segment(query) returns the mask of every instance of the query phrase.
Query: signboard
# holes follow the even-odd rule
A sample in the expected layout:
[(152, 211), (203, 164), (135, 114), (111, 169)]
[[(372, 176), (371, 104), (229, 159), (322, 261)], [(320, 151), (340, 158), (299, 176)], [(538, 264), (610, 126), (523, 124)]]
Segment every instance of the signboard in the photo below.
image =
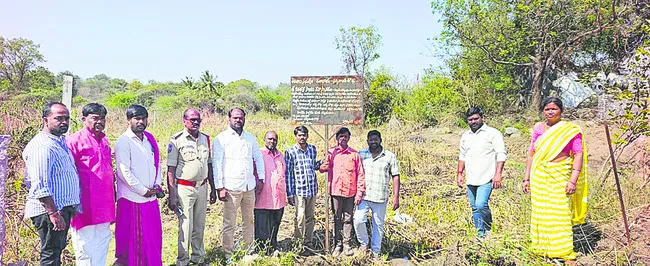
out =
[(73, 81), (73, 76), (65, 75), (63, 77), (63, 89), (62, 100), (63, 104), (67, 106), (69, 110), (72, 110), (72, 101)]
[(365, 117), (363, 107), (363, 80), (358, 76), (345, 76), (295, 76), (291, 77), (291, 116), (295, 124), (305, 124), (309, 125), (313, 124), (328, 125), (353, 124), (357, 125), (362, 124)]

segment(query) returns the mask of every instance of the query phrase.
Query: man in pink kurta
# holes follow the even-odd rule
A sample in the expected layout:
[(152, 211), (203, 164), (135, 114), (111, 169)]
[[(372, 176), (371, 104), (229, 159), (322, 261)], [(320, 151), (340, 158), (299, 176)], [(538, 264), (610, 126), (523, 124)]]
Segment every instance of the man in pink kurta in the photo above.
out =
[(265, 180), (261, 190), (259, 190), (256, 196), (256, 202), (254, 211), (255, 227), (255, 238), (265, 251), (269, 246), (274, 249), (274, 255), (278, 254), (277, 236), (282, 218), (284, 209), (286, 205), (286, 187), (285, 176), (286, 166), (283, 154), (276, 148), (278, 140), (277, 134), (273, 131), (266, 132), (264, 139), (265, 147), (260, 149), (263, 157), (265, 172)]
[(365, 177), (360, 154), (355, 150), (348, 146), (348, 142), (350, 138), (351, 134), (348, 128), (343, 127), (336, 132), (337, 145), (328, 151), (327, 161), (321, 165), (319, 172), (328, 172), (328, 179), (330, 183), (329, 191), (332, 199), (332, 211), (334, 215), (335, 231), (334, 229), (335, 241), (335, 248), (333, 252), (333, 256), (337, 256), (343, 253), (348, 256), (353, 255), (350, 244), (352, 240), (352, 222), (354, 209), (362, 200), (365, 190)]
[(71, 219), (71, 232), (74, 251), (76, 258), (76, 265), (106, 265), (107, 252), (111, 236), (110, 224), (115, 221), (114, 172), (112, 166), (110, 145), (103, 132), (105, 125), (105, 119), (107, 112), (104, 106), (96, 103), (90, 103), (83, 107), (82, 114), (83, 128), (66, 138), (67, 145), (73, 156), (78, 171), (81, 194), (81, 212)]

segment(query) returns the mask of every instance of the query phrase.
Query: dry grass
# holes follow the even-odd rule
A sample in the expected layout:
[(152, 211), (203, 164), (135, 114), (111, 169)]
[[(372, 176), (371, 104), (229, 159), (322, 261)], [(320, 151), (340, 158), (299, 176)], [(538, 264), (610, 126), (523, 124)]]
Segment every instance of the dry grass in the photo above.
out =
[[(459, 135), (463, 129), (451, 128), (452, 133), (448, 134), (406, 125), (392, 128), (386, 126), (379, 128), (384, 136), (384, 146), (399, 156), (402, 172), (402, 192), (401, 211), (414, 217), (416, 223), (404, 225), (392, 221), (393, 211), (388, 210), (385, 242), (383, 248), (387, 265), (392, 260), (406, 258), (417, 265), (545, 265), (545, 260), (528, 252), (530, 201), (520, 190), (520, 182), (523, 176), (526, 150), (530, 140), (526, 137), (506, 138), (509, 155), (504, 176), (504, 188), (494, 191), (490, 201), (494, 219), (493, 234), (489, 241), (477, 242), (465, 191), (454, 185)], [(593, 253), (580, 255), (578, 261), (583, 264), (620, 265), (644, 263), (632, 255), (636, 252), (635, 245), (626, 246), (620, 243), (619, 206), (612, 177), (601, 186), (601, 182), (591, 182), (589, 220), (592, 227), (578, 228), (578, 236), (592, 241), (584, 249)], [(5, 211), (8, 224), (4, 263), (26, 260), (33, 263), (37, 260), (38, 237), (30, 223), (20, 220), (26, 190), (19, 181), (22, 177), (20, 163), (12, 162), (16, 173), (9, 181), (7, 195), (9, 204)], [(348, 258), (334, 258), (324, 255), (321, 247), (316, 248), (317, 255), (303, 257), (298, 255), (299, 247), (293, 245), (291, 239), (295, 210), (286, 208), (279, 237), (284, 253), (280, 258), (263, 257), (249, 263), (255, 265), (281, 265), (304, 264), (329, 265), (365, 265), (373, 263), (369, 258), (360, 255)], [(279, 136), (278, 148), (283, 151), (294, 144), (293, 127), (289, 121), (266, 114), (257, 114), (249, 117), (245, 128), (261, 140), (266, 130), (276, 130)], [(221, 204), (217, 203), (208, 207), (205, 243), (208, 261), (215, 264), (222, 263), (221, 243)], [(647, 187), (641, 188), (642, 178), (634, 179), (632, 169), (622, 169), (622, 181), (627, 207), (638, 211), (630, 214), (632, 221), (649, 204)], [(157, 137), (163, 152), (170, 136), (181, 129), (181, 109), (173, 113), (157, 114), (149, 129)], [(164, 233), (163, 256), (165, 264), (174, 264), (176, 253), (177, 220), (161, 201)], [(122, 111), (111, 110), (108, 119), (107, 136), (113, 142), (127, 126)], [(324, 236), (325, 215), (323, 190), (324, 186), (324, 175), (319, 175), (320, 194), (318, 195), (316, 237), (322, 240)], [(205, 115), (202, 130), (213, 137), (227, 126), (226, 117)], [(605, 145), (602, 135), (592, 123), (586, 123), (587, 139), (589, 146)], [(365, 147), (365, 134), (369, 129), (352, 127), (351, 147), (358, 149)], [(601, 154), (592, 154), (594, 164), (590, 164), (591, 176), (599, 176)], [(322, 154), (324, 142), (313, 132), (309, 138)], [(73, 256), (68, 253), (65, 258), (67, 264), (73, 265)], [(109, 262), (115, 249), (111, 243)], [(323, 126), (316, 126), (316, 130), (323, 134)], [(636, 241), (646, 241), (647, 237), (639, 236)], [(502, 126), (495, 122), (494, 127)]]

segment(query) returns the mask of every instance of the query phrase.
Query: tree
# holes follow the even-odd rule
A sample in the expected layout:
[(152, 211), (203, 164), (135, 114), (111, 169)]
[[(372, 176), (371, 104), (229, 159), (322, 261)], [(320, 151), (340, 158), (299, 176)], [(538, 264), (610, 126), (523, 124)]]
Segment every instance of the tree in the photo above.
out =
[(240, 80), (233, 81), (227, 84), (224, 89), (224, 93), (225, 93), (230, 96), (229, 98), (235, 97), (236, 95), (243, 94), (255, 94), (258, 89), (258, 84), (249, 80), (245, 79), (238, 79)]
[(0, 80), (5, 80), (10, 84), (10, 89), (16, 92), (23, 92), (28, 86), (28, 75), (30, 71), (36, 68), (38, 62), (46, 62), (39, 51), (39, 45), (33, 43), (32, 41), (20, 38), (12, 39), (6, 39), (0, 36)]
[(395, 112), (398, 117), (405, 121), (413, 122), (427, 126), (434, 126), (450, 118), (459, 118), (458, 111), (466, 107), (461, 94), (458, 88), (458, 82), (448, 77), (441, 76), (437, 73), (427, 72), (423, 78), (422, 84), (415, 86), (400, 104), (395, 106)]
[(217, 77), (211, 74), (206, 70), (202, 75), (200, 79), (200, 85), (203, 90), (205, 90), (210, 93), (215, 94), (218, 98), (222, 97), (222, 88), (224, 87), (223, 83), (216, 81)]
[(367, 86), (366, 72), (368, 73), (369, 64), (373, 61), (379, 58), (378, 49), (381, 45), (382, 36), (378, 34), (378, 29), (373, 25), (364, 28), (360, 27), (340, 28), (340, 35), (335, 38), (334, 44), (336, 45), (336, 49), (340, 51), (342, 55), (342, 60), (345, 64), (344, 69), (346, 73), (354, 73), (364, 78)]
[(55, 90), (57, 86), (56, 78), (53, 73), (46, 68), (39, 66), (35, 70), (28, 73), (30, 91), (39, 90)]
[(133, 81), (127, 84), (125, 88), (127, 91), (131, 92), (135, 92), (140, 90), (144, 88), (145, 86), (145, 85), (141, 83), (141, 82), (137, 80), (133, 80)]
[(367, 98), (364, 102), (364, 107), (366, 114), (365, 122), (371, 125), (377, 126), (389, 121), (393, 112), (394, 99), (396, 98), (398, 91), (395, 84), (395, 79), (387, 68), (383, 67), (369, 74), (370, 84), (367, 94)]
[(110, 89), (115, 90), (123, 90), (128, 84), (129, 83), (124, 80), (119, 78), (112, 78), (109, 83), (109, 85)]
[[(584, 60), (581, 68), (591, 64), (597, 66), (604, 60), (592, 60), (581, 51), (589, 51), (596, 58), (610, 58), (612, 35), (620, 30), (622, 16), (629, 12), (628, 1), (605, 0), (601, 1), (555, 0), (544, 1), (540, 0), (514, 0), (510, 1), (492, 0), (437, 0), (432, 3), (433, 10), (442, 14), (443, 31), (438, 39), (444, 47), (460, 47), (457, 56), (478, 55), (495, 64), (508, 67), (513, 76), (524, 77), (523, 85), (529, 88), (527, 94), (531, 102), (530, 108), (537, 109), (544, 94), (545, 79), (549, 79), (556, 69), (580, 68), (580, 60)], [(604, 38), (609, 41), (597, 42), (597, 38)]]
[(190, 90), (196, 90), (198, 87), (196, 83), (193, 79), (192, 77), (188, 77), (186, 76), (185, 78), (181, 80), (181, 82), (185, 88), (189, 89)]

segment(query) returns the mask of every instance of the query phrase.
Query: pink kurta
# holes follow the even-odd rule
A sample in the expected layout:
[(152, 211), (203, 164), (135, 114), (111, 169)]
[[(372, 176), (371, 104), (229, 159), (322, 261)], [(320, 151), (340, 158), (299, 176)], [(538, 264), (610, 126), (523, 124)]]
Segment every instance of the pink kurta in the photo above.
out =
[(276, 150), (275, 154), (265, 148), (260, 148), (263, 157), (265, 169), (265, 179), (262, 192), (256, 196), (256, 200), (255, 209), (264, 209), (275, 210), (283, 208), (286, 206), (286, 185), (285, 176), (286, 166), (284, 157), (282, 153)]
[(78, 230), (86, 226), (115, 222), (115, 211), (114, 175), (111, 158), (111, 149), (108, 141), (103, 132), (99, 141), (90, 130), (84, 127), (77, 132), (70, 135), (66, 138), (67, 145), (73, 156), (78, 171), (81, 190), (81, 213), (78, 213), (70, 222), (72, 227)]

